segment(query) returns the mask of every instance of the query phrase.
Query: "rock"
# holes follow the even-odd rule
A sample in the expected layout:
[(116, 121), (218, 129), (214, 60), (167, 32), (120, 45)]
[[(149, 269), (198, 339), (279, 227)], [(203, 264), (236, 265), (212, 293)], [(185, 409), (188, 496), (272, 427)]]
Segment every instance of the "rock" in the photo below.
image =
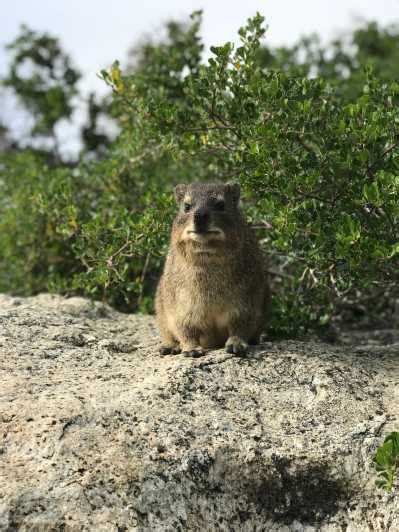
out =
[(263, 344), (252, 349), (249, 359), (236, 358), (219, 349), (197, 360), (180, 356), (158, 357), (159, 340), (153, 317), (121, 314), (104, 305), (79, 298), (65, 299), (59, 296), (42, 295), (26, 299), (0, 295), (0, 529), (28, 531), (187, 531), (399, 531), (399, 489), (388, 494), (374, 487), (375, 474), (370, 461), (387, 430), (399, 429), (399, 353), (388, 346), (362, 343), (358, 335), (355, 345), (336, 346), (288, 341)]

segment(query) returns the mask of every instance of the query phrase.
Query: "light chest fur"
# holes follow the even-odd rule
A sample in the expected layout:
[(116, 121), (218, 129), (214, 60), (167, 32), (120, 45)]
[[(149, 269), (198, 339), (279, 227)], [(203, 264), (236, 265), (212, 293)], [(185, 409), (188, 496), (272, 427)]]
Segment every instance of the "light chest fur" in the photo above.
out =
[(212, 268), (193, 265), (189, 268), (176, 264), (171, 273), (174, 280), (174, 312), (170, 314), (168, 321), (172, 329), (176, 330), (182, 325), (188, 326), (207, 331), (207, 335), (202, 337), (202, 344), (212, 344), (226, 341), (228, 334), (228, 325), (238, 312), (236, 302), (238, 298), (239, 287), (232, 282), (232, 273), (227, 263), (215, 264)]

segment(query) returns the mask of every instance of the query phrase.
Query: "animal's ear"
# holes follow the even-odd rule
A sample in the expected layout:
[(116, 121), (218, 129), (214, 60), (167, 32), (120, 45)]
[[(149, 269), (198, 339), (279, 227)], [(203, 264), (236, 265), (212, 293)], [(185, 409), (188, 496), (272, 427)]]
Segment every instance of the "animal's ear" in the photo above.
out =
[(240, 197), (241, 188), (240, 190), (240, 184), (236, 182), (230, 182), (225, 185), (227, 194), (229, 194), (235, 204), (238, 204)]
[(174, 189), (174, 193), (176, 202), (179, 203), (181, 202), (185, 195), (187, 190), (187, 185), (183, 184), (178, 184)]

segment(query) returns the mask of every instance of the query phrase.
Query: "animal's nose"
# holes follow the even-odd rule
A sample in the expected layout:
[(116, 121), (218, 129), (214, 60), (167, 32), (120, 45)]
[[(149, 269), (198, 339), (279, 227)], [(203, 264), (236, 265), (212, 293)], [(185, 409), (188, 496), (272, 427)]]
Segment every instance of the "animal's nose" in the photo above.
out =
[(203, 209), (198, 209), (194, 214), (194, 223), (197, 229), (202, 229), (206, 228), (207, 225), (209, 220), (209, 212)]

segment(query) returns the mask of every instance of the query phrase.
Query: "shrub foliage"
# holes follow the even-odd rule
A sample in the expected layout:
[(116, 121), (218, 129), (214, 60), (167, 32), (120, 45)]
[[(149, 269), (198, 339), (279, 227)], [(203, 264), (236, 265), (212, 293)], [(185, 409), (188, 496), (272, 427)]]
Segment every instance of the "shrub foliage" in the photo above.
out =
[[(74, 164), (59, 162), (33, 150), (11, 149), (2, 151), (0, 171), (0, 248), (4, 257), (0, 265), (0, 290), (27, 294), (48, 288), (66, 293), (83, 293), (106, 300), (124, 310), (151, 310), (153, 292), (167, 244), (168, 230), (173, 214), (172, 185), (193, 180), (236, 180), (241, 183), (246, 201), (246, 210), (268, 256), (275, 289), (272, 331), (285, 334), (329, 324), (343, 306), (374, 301), (384, 295), (395, 296), (399, 284), (398, 243), (399, 195), (399, 84), (390, 80), (385, 67), (384, 77), (374, 74), (370, 66), (347, 62), (341, 70), (342, 54), (336, 58), (334, 78), (332, 65), (325, 76), (317, 54), (318, 76), (311, 78), (313, 56), (308, 55), (306, 67), (295, 62), (295, 53), (272, 52), (261, 45), (265, 31), (263, 18), (258, 14), (239, 30), (240, 46), (229, 44), (211, 49), (212, 57), (204, 64), (201, 59), (203, 47), (199, 36), (201, 13), (194, 13), (189, 24), (169, 24), (167, 39), (159, 44), (149, 43), (137, 50), (133, 67), (124, 73), (117, 62), (101, 76), (112, 89), (111, 112), (121, 131), (102, 157), (81, 156)], [(374, 36), (375, 25), (367, 30)]]

